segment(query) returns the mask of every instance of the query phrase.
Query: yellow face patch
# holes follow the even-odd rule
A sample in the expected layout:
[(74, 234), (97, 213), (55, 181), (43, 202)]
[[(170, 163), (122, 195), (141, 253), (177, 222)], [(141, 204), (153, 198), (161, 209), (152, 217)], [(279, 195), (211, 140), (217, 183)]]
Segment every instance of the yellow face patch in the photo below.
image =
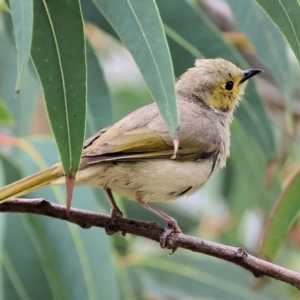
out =
[(211, 97), (208, 97), (208, 104), (217, 110), (226, 111), (232, 110), (235, 106), (237, 106), (244, 92), (246, 85), (245, 83), (241, 84), (239, 83), (241, 78), (240, 77), (232, 80), (227, 81), (219, 87), (216, 87), (212, 92), (212, 93)]
[(233, 111), (241, 99), (247, 84), (247, 80), (262, 70), (256, 69), (242, 70), (231, 63), (221, 58), (215, 59), (200, 59), (196, 60), (195, 67), (190, 69), (182, 75), (177, 83), (177, 90), (186, 96), (191, 95), (191, 98), (197, 99), (202, 102), (215, 109), (225, 112)]
[(222, 64), (222, 60), (218, 58), (217, 62), (219, 63), (215, 66), (219, 66), (211, 74), (211, 81), (214, 83), (210, 85), (207, 97), (205, 101), (207, 104), (216, 109), (222, 111), (228, 111), (233, 109), (239, 102), (244, 92), (246, 86), (246, 82), (240, 83), (244, 75), (243, 71), (234, 65), (230, 63), (226, 63)]

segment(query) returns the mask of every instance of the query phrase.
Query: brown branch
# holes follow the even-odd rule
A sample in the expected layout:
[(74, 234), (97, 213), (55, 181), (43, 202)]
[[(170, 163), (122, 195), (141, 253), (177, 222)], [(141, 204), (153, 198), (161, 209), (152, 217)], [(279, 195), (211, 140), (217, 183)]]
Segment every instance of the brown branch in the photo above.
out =
[[(55, 218), (67, 221), (78, 225), (84, 228), (89, 228), (93, 226), (104, 228), (109, 235), (119, 231), (124, 234), (129, 233), (147, 238), (159, 242), (159, 238), (164, 229), (160, 227), (155, 223), (151, 223), (132, 220), (122, 218), (112, 221), (110, 216), (88, 211), (72, 208), (68, 217), (65, 206), (58, 205), (43, 199), (16, 199), (0, 204), (0, 212), (27, 213), (31, 213)], [(243, 249), (224, 245), (213, 242), (203, 240), (180, 233), (171, 235), (167, 241), (167, 248), (175, 250), (178, 248), (182, 248), (216, 257), (236, 264), (243, 268), (252, 272), (255, 277), (267, 276), (287, 283), (294, 286), (300, 290), (300, 274), (298, 273), (263, 260), (250, 255)]]

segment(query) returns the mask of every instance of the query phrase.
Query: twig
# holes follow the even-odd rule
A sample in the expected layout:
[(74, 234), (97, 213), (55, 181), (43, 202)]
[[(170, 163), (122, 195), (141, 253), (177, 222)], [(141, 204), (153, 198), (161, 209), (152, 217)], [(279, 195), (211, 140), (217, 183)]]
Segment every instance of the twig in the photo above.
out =
[[(119, 218), (113, 221), (111, 220), (110, 216), (88, 211), (72, 208), (68, 217), (65, 206), (58, 205), (43, 199), (14, 199), (0, 205), (0, 212), (23, 213), (31, 213), (55, 218), (67, 221), (78, 225), (84, 228), (89, 228), (93, 226), (105, 228), (107, 233), (112, 233), (116, 232), (129, 233), (147, 238), (158, 242), (163, 229), (153, 222), (151, 223)], [(224, 245), (200, 239), (180, 233), (171, 235), (167, 241), (167, 248), (174, 251), (178, 248), (182, 248), (216, 257), (236, 264), (243, 268), (252, 272), (255, 277), (267, 276), (287, 283), (294, 286), (300, 290), (300, 274), (298, 273), (263, 260), (250, 255), (243, 249)]]

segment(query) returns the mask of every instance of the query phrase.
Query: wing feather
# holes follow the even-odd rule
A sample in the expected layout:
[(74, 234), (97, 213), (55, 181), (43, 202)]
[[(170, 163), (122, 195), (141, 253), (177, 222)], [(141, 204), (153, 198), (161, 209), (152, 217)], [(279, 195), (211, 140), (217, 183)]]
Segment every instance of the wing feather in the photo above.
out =
[[(105, 161), (138, 161), (144, 159), (171, 159), (173, 152), (173, 141), (163, 120), (160, 115), (156, 106), (153, 104), (142, 108), (127, 116), (113, 126), (103, 129), (86, 141), (82, 157), (82, 166), (96, 164)], [(189, 113), (188, 121), (181, 125), (179, 136), (179, 149), (177, 155), (176, 160), (183, 160), (196, 161), (208, 159), (214, 155), (219, 150), (222, 139), (216, 126), (217, 125), (204, 115), (200, 115), (190, 116), (197, 113), (196, 109), (192, 111), (183, 106), (181, 109), (181, 117)], [(201, 126), (189, 123), (201, 117)]]

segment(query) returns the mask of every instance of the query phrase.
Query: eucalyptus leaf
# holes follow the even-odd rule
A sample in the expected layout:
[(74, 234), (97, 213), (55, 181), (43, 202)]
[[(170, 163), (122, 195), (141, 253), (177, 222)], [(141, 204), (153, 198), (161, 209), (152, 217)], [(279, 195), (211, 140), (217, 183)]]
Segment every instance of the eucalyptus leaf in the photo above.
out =
[(30, 131), (31, 122), (29, 122), (33, 113), (37, 98), (39, 86), (36, 79), (31, 72), (26, 72), (23, 79), (24, 83), (22, 90), (18, 98), (14, 97), (14, 92), (15, 80), (17, 76), (17, 57), (16, 50), (13, 46), (9, 38), (3, 34), (0, 34), (0, 79), (0, 96), (3, 100), (5, 104), (15, 121), (14, 126), (9, 128), (10, 132), (17, 136), (22, 136), (28, 134)]
[(254, 0), (227, 0), (233, 12), (238, 26), (247, 36), (255, 47), (255, 52), (262, 62), (268, 67), (280, 88), (284, 90), (289, 80), (289, 66), (287, 58), (286, 43), (283, 37), (278, 30), (275, 25), (265, 13), (261, 9)]
[(299, 1), (295, 0), (275, 0), (271, 1), (265, 0), (256, 0), (256, 1), (275, 24), (279, 29), (290, 45), (296, 56), (299, 64), (300, 62), (300, 38), (299, 40), (300, 24), (299, 16), (300, 10)]
[[(173, 10), (169, 10), (169, 3), (166, 1), (157, 1), (158, 7), (164, 24), (174, 32), (181, 37), (180, 41), (184, 40), (192, 46), (187, 47), (184, 53), (182, 46), (177, 50), (179, 55), (175, 56), (172, 51), (174, 63), (174, 69), (177, 70), (176, 75), (178, 76), (188, 68), (190, 68), (192, 63), (189, 55), (187, 60), (182, 59), (187, 52), (194, 55), (196, 49), (207, 58), (212, 58), (221, 57), (232, 62), (241, 68), (249, 68), (244, 60), (238, 52), (222, 38), (220, 31), (216, 27), (198, 7), (190, 5), (188, 1), (174, 0), (172, 3)], [(242, 125), (245, 131), (257, 140), (259, 144), (266, 153), (268, 158), (273, 158), (274, 154), (274, 139), (269, 120), (266, 114), (265, 109), (257, 92), (252, 80), (249, 81), (245, 97), (235, 115)], [(167, 28), (167, 33), (171, 31)]]
[(86, 44), (87, 75), (88, 84), (87, 101), (87, 137), (88, 137), (94, 134), (98, 131), (112, 124), (113, 120), (112, 113), (112, 102), (107, 84), (96, 54), (93, 48), (87, 39)]
[(15, 89), (18, 94), (19, 92), (24, 74), (27, 68), (27, 64), (29, 60), (31, 47), (33, 26), (33, 0), (9, 0), (10, 8), (14, 27), (15, 39), (18, 57), (18, 73), (16, 85)]
[(279, 249), (288, 231), (294, 222), (299, 213), (300, 207), (300, 188), (299, 190), (300, 182), (300, 172), (298, 171), (290, 180), (284, 191), (280, 195), (270, 215), (260, 243), (259, 252), (262, 257), (269, 260), (273, 260)]
[(172, 136), (174, 136), (179, 124), (173, 70), (170, 54), (159, 13), (154, 0), (131, 0), (127, 1), (123, 0), (117, 2), (102, 0), (93, 0), (96, 5), (114, 29), (126, 47), (131, 53), (137, 64), (149, 88), (152, 95), (158, 106), (161, 113), (164, 118)]
[[(110, 248), (109, 238), (103, 229), (94, 228), (86, 230), (67, 222), (41, 216), (27, 215), (16, 215), (10, 214), (7, 219), (4, 247), (11, 263), (12, 274), (17, 274), (17, 278), (6, 275), (4, 281), (5, 295), (11, 295), (6, 299), (18, 299), (17, 295), (21, 293), (29, 295), (29, 299), (99, 299), (99, 295), (105, 299), (119, 299), (117, 282), (113, 265), (113, 252)], [(56, 162), (57, 158), (57, 153), (54, 143), (46, 139), (33, 139), (28, 141), (36, 152), (22, 152), (20, 158), (23, 168), (27, 175), (34, 173), (39, 169)], [(74, 191), (74, 199), (73, 203), (81, 208), (97, 211), (102, 210), (96, 203), (93, 193), (87, 188), (79, 188)], [(41, 197), (49, 201), (64, 203), (65, 197), (62, 188), (45, 187), (30, 194), (31, 198)], [(16, 246), (22, 241), (22, 249)]]
[(81, 157), (82, 145), (84, 140), (86, 109), (86, 77), (85, 44), (83, 26), (79, 1), (44, 1), (34, 0), (34, 24), (31, 56), (42, 86), (48, 114), (50, 122), (60, 155), (63, 167), (66, 174), (74, 177)]
[(275, 284), (263, 290), (255, 291), (251, 288), (253, 281), (253, 276), (245, 270), (241, 269), (237, 266), (208, 256), (198, 254), (194, 255), (187, 253), (183, 255), (178, 254), (171, 259), (167, 257), (157, 256), (154, 255), (138, 259), (139, 270), (145, 289), (152, 297), (172, 299), (211, 299), (250, 300), (254, 299), (261, 300), (278, 300), (286, 298), (278, 292)]

